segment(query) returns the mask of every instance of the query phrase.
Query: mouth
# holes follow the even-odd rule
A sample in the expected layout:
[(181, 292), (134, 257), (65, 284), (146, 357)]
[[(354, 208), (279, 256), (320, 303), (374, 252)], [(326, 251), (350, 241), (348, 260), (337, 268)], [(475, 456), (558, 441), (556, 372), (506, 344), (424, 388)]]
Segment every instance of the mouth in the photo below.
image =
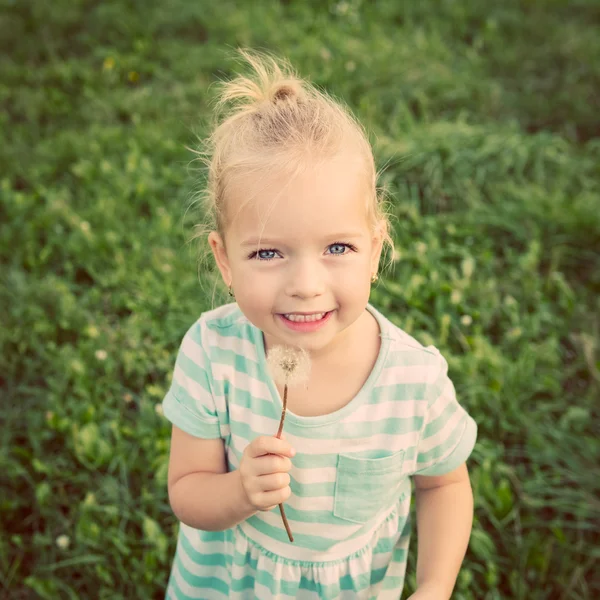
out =
[(277, 315), (283, 325), (289, 330), (300, 333), (306, 333), (315, 332), (323, 328), (330, 319), (334, 312), (335, 311), (328, 311), (328, 312), (305, 314), (292, 313), (280, 314)]
[(305, 313), (300, 312), (290, 313), (283, 313), (279, 315), (284, 318), (288, 320), (288, 321), (301, 323), (308, 322), (313, 322), (320, 321), (328, 315), (334, 311), (323, 311), (325, 312)]

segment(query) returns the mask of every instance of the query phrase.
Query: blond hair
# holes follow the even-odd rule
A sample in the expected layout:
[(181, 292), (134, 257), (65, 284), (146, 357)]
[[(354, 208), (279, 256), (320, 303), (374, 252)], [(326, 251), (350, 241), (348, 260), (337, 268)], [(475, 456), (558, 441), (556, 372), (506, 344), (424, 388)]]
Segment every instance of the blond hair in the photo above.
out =
[[(347, 108), (299, 77), (288, 62), (258, 51), (238, 50), (239, 55), (251, 68), (250, 76), (240, 75), (230, 81), (220, 83), (220, 94), (216, 102), (215, 121), (212, 133), (203, 140), (199, 149), (193, 150), (206, 169), (208, 181), (197, 194), (196, 201), (202, 204), (204, 222), (195, 225), (194, 240), (216, 230), (225, 241), (225, 231), (232, 221), (230, 216), (234, 208), (239, 212), (241, 206), (231, 207), (227, 192), (235, 178), (265, 169), (300, 169), (335, 156), (343, 148), (354, 147), (364, 159), (364, 168), (368, 192), (365, 198), (368, 222), (374, 234), (377, 229), (385, 245), (393, 251), (394, 247), (388, 215), (384, 210), (384, 191), (377, 188), (377, 175), (372, 150), (364, 129)], [(199, 262), (211, 254), (207, 244), (203, 244)]]

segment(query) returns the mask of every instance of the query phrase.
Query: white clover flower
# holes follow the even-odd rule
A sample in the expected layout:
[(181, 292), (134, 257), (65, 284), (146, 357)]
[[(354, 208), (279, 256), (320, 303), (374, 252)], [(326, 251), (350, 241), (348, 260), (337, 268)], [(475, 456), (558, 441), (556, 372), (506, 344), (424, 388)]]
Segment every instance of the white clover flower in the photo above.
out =
[(55, 541), (57, 547), (61, 549), (62, 550), (67, 550), (70, 545), (70, 538), (66, 535), (62, 535), (58, 536)]
[(464, 315), (462, 315), (461, 320), (460, 318), (462, 324), (465, 326), (467, 326), (471, 325), (473, 320), (471, 316), (466, 314)]
[(98, 360), (102, 361), (106, 360), (107, 356), (107, 354), (106, 350), (100, 349), (95, 352), (95, 356)]
[(81, 230), (85, 233), (89, 233), (91, 228), (89, 222), (85, 221), (80, 222), (80, 226)]
[(155, 406), (155, 411), (157, 415), (163, 416), (163, 408), (162, 403), (157, 403)]
[(274, 381), (282, 385), (294, 386), (307, 383), (310, 375), (310, 367), (311, 367), (309, 354), (304, 349), (279, 345), (272, 348), (269, 352), (267, 359), (267, 364), (272, 377)]

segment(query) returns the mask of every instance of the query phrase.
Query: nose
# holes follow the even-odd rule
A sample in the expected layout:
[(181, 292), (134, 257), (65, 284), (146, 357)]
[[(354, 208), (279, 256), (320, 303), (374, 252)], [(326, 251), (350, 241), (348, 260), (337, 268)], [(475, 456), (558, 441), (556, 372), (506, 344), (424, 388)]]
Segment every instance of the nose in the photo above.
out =
[(298, 259), (290, 269), (286, 287), (286, 291), (287, 295), (301, 298), (309, 298), (318, 296), (324, 293), (326, 279), (323, 270), (323, 266), (313, 260), (307, 259)]

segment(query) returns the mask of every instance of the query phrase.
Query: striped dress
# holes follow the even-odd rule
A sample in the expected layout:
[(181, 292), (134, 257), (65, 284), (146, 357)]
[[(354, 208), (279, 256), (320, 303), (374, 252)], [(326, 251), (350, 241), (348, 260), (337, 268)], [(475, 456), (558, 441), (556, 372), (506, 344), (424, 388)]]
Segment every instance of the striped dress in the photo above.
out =
[[(284, 434), (297, 452), (290, 473), (292, 494), (284, 507), (295, 541), (290, 544), (278, 508), (258, 513), (226, 531), (210, 532), (197, 530), (181, 523), (166, 599), (239, 600), (297, 599), (302, 600), (399, 600), (403, 587), (410, 534), (411, 475), (444, 475), (468, 459), (476, 440), (477, 424), (457, 402), (453, 385), (447, 374), (447, 362), (433, 346), (424, 347), (370, 305), (366, 306), (380, 324), (381, 346), (374, 368), (358, 394), (345, 407), (328, 415), (305, 417), (287, 411)], [(229, 471), (238, 469), (245, 447), (256, 437), (276, 434), (283, 403), (267, 370), (263, 336), (233, 302), (203, 314), (185, 334), (175, 364), (173, 380), (162, 406), (166, 417), (181, 430), (200, 438), (222, 438), (225, 443)]]

